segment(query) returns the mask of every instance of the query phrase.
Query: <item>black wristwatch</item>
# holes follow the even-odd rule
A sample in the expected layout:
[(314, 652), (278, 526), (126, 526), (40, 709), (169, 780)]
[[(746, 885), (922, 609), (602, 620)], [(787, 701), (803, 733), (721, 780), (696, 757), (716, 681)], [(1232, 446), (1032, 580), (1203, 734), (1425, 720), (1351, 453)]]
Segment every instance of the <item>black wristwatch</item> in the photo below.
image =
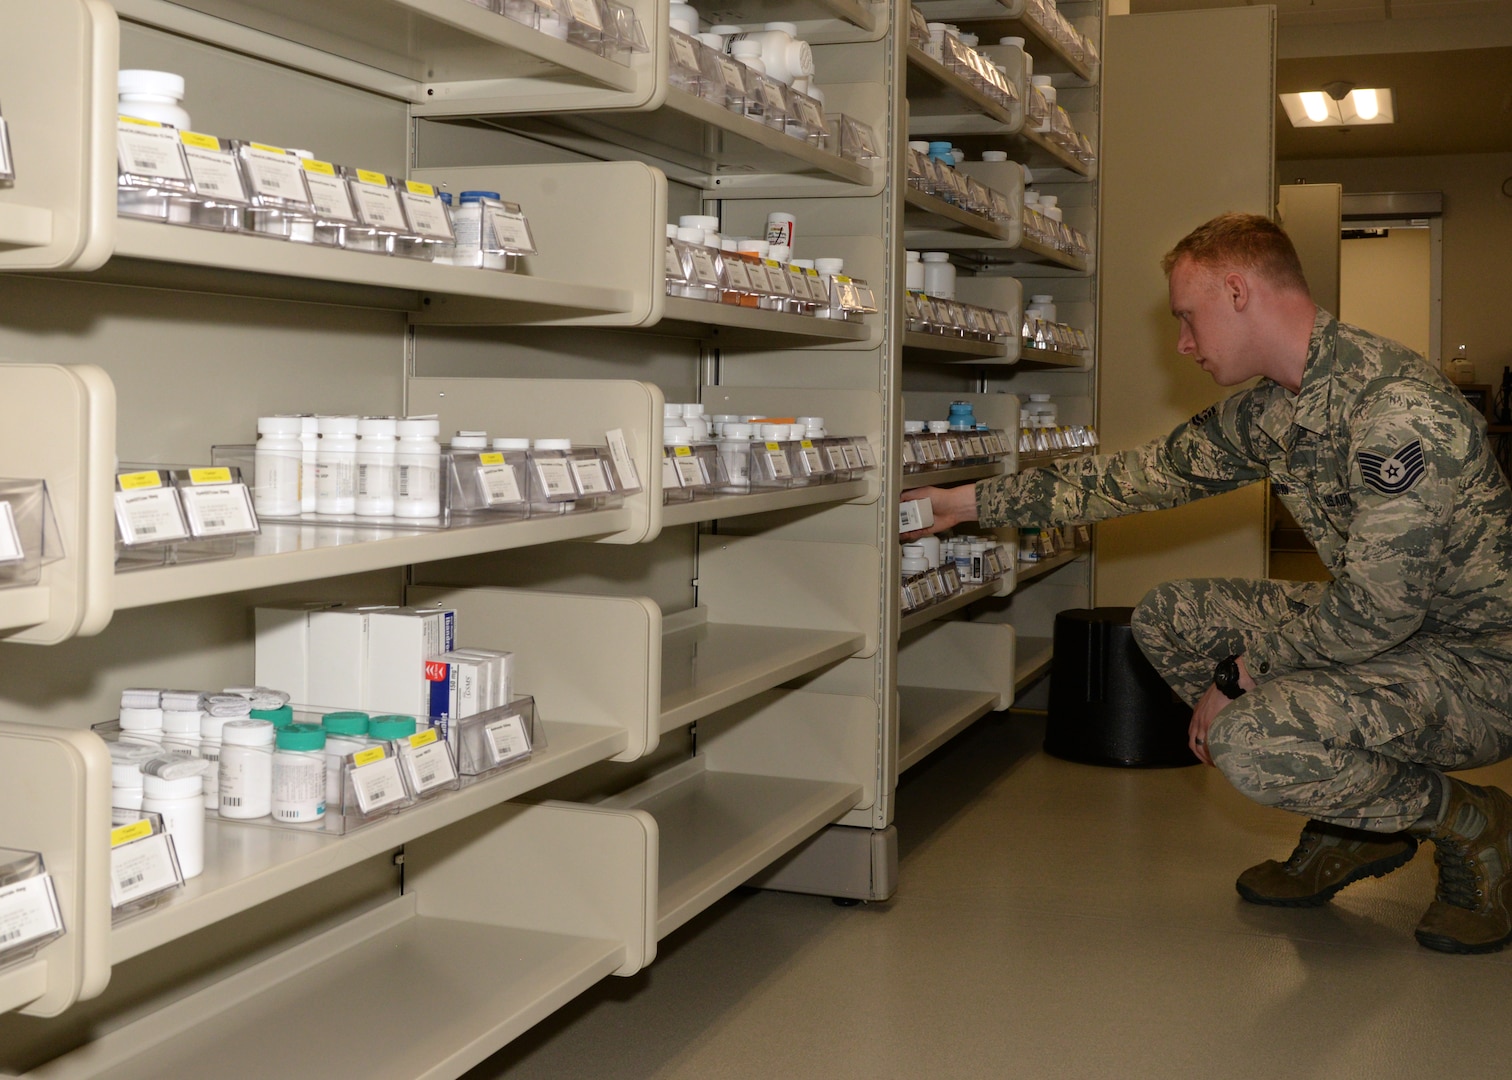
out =
[(1237, 654), (1228, 656), (1219, 662), (1215, 669), (1213, 681), (1215, 686), (1227, 697), (1232, 700), (1241, 696), (1246, 692), (1240, 685), (1240, 672)]

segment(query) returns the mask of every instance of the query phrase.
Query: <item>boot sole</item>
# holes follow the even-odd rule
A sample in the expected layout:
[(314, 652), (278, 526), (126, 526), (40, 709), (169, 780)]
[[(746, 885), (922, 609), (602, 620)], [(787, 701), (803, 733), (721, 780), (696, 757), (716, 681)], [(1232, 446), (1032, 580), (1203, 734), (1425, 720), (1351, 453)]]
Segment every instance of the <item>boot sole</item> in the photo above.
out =
[[(1358, 881), (1383, 877), (1409, 862), (1416, 855), (1417, 845), (1413, 845), (1397, 856), (1375, 862), (1362, 867), (1352, 874), (1319, 892), (1300, 897), (1284, 898), (1264, 895), (1256, 892), (1240, 882), (1236, 882), (1236, 890), (1244, 901), (1263, 906), (1294, 908), (1313, 908), (1326, 904), (1341, 890)], [(1473, 951), (1495, 951), (1505, 946), (1512, 938), (1511, 934), (1507, 939), (1491, 947)], [(1453, 949), (1444, 949), (1440, 951), (1457, 951)], [(1424, 942), (1430, 948), (1437, 948)]]
[(1512, 942), (1512, 933), (1496, 941), (1480, 944), (1465, 943), (1445, 936), (1425, 933), (1418, 931), (1414, 935), (1420, 945), (1431, 950), (1448, 954), (1465, 955), (1486, 954), (1500, 951)]

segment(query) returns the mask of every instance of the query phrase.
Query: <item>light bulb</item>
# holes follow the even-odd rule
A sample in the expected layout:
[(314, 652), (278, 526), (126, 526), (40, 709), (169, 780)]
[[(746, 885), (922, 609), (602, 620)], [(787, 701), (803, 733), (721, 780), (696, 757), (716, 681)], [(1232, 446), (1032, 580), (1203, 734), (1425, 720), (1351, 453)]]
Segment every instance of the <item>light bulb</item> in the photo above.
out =
[(1362, 120), (1373, 120), (1379, 115), (1379, 107), (1376, 89), (1355, 89), (1351, 93), (1356, 114)]
[(1321, 91), (1302, 92), (1301, 98), (1304, 109), (1308, 119), (1316, 123), (1320, 123), (1327, 119), (1329, 114), (1325, 96)]

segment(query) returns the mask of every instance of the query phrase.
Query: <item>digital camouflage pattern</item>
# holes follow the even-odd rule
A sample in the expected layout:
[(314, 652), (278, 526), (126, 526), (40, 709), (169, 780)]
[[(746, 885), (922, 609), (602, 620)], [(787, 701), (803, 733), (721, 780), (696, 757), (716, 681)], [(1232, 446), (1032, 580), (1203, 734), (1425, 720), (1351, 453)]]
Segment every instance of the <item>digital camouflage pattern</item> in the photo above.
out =
[(1325, 585), (1225, 581), (1176, 583), (1153, 590), (1136, 614), (1136, 632), (1152, 661), (1189, 701), (1207, 688), (1217, 658), (1240, 652), (1260, 688), (1223, 709), (1209, 737), (1215, 760), (1241, 789), (1258, 800), (1342, 824), (1392, 830), (1403, 828), (1427, 806), (1431, 771), (1484, 765), (1512, 754), (1512, 493), (1491, 452), (1483, 420), (1440, 373), (1408, 349), (1317, 312), (1303, 382), (1297, 395), (1266, 379), (1197, 415), (1167, 437), (1130, 451), (1065, 462), (978, 484), (978, 512), (982, 525), (1048, 525), (1090, 522), (1179, 504), (1268, 478), (1334, 575)]

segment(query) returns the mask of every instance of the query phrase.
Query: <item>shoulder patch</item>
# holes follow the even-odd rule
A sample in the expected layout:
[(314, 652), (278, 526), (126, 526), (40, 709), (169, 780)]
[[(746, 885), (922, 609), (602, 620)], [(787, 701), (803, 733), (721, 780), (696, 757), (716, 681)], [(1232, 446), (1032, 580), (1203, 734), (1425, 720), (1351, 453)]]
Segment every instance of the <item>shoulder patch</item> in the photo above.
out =
[(1367, 485), (1386, 496), (1393, 497), (1404, 493), (1412, 488), (1421, 478), (1425, 470), (1424, 455), (1421, 440), (1413, 440), (1394, 451), (1389, 457), (1366, 451), (1358, 451), (1357, 456), (1363, 480)]
[(1218, 412), (1218, 408), (1217, 403), (1208, 407), (1195, 415), (1190, 419), (1189, 424), (1194, 427), (1201, 427)]

